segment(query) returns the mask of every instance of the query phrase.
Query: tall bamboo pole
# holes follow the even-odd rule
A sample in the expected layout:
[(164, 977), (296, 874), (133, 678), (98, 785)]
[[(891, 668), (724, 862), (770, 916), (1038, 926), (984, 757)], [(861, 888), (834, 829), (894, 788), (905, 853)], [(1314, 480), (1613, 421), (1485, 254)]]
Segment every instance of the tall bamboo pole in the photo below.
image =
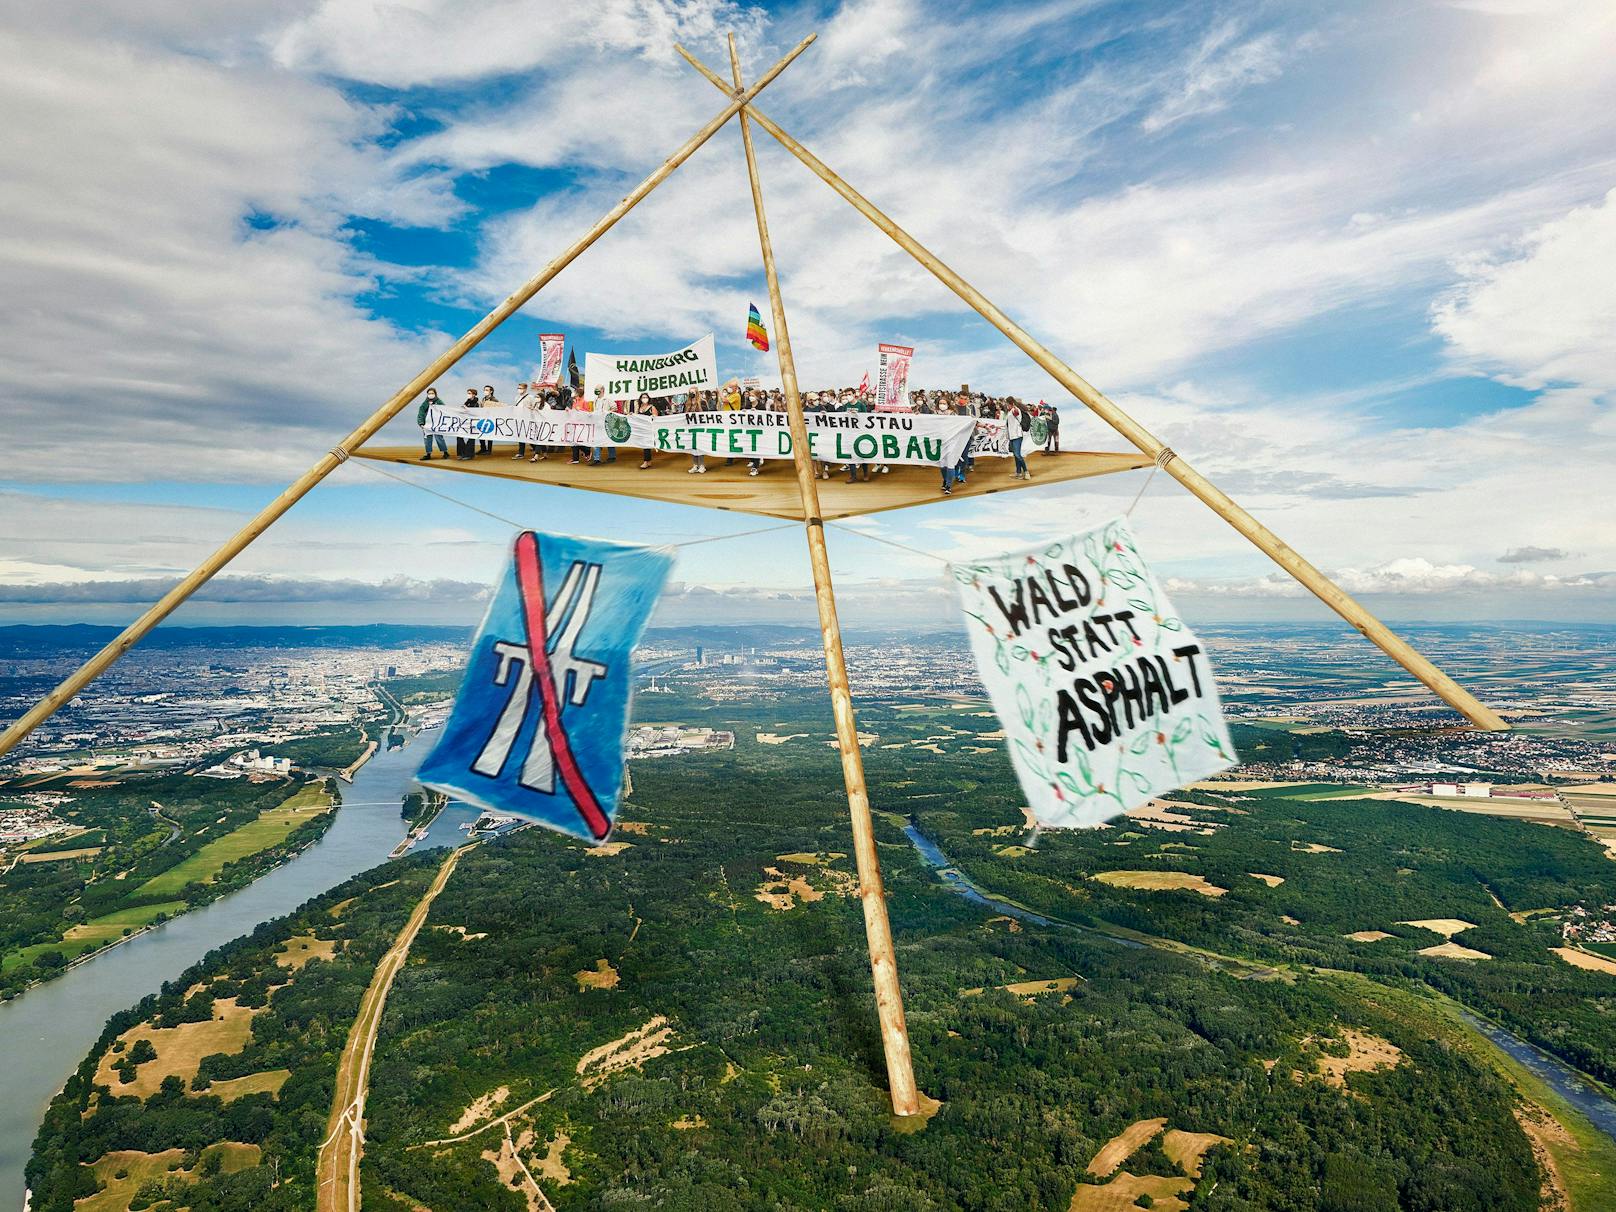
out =
[[(1146, 454), (1157, 460), (1166, 471), (1373, 643), (1482, 730), (1507, 730), (1508, 724), (1394, 633), (1315, 567), (1013, 321), (984, 296), (760, 111), (749, 105), (742, 112), (743, 122), (750, 118), (993, 325), (1075, 397)], [(676, 47), (689, 63), (723, 92), (731, 94), (730, 86), (682, 47)]]
[[(920, 1110), (900, 986), (855, 717), (846, 668), (814, 470), (751, 134), (743, 109), (741, 130), (774, 326), (774, 334), (793, 447), (793, 460), (802, 502), (835, 724), (850, 814), (861, 899), (893, 1113), (902, 1116), (916, 1115)], [(742, 80), (733, 34), (729, 35), (729, 50), (735, 94), (741, 94)]]
[(529, 300), (651, 192), (812, 43), (817, 35), (810, 34), (769, 70), (753, 87), (732, 97), (720, 113), (697, 132), (588, 231), (466, 333), (255, 516), (247, 524), (116, 637), (0, 734), (0, 755), (4, 755), (36, 727), (90, 683), (210, 579), (401, 410)]

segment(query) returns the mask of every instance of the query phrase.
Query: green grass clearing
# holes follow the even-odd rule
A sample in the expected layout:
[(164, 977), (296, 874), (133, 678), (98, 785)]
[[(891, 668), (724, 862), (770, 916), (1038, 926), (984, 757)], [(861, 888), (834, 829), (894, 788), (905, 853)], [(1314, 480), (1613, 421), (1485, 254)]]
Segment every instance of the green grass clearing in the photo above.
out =
[(8, 954), (0, 962), (0, 971), (6, 971), (34, 960), (47, 952), (59, 951), (70, 961), (122, 937), (126, 929), (132, 932), (151, 924), (159, 916), (165, 914), (172, 916), (184, 911), (187, 907), (184, 901), (171, 901), (123, 909), (72, 927), (61, 940), (33, 945)]
[(150, 879), (136, 891), (138, 895), (177, 895), (189, 883), (209, 883), (229, 864), (279, 844), (298, 827), (327, 809), (330, 802), (320, 783), (310, 783), (302, 787), (278, 807), (263, 811), (257, 819), (209, 843), (174, 867)]

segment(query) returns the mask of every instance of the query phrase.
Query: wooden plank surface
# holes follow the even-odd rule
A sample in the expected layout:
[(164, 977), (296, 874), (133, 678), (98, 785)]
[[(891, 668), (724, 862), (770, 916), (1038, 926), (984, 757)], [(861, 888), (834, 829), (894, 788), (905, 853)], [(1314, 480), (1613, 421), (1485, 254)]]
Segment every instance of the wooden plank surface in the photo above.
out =
[[(437, 455), (429, 462), (421, 461), (419, 446), (364, 446), (353, 457), (537, 484), (555, 485), (794, 520), (804, 517), (791, 463), (783, 460), (766, 460), (761, 475), (752, 477), (742, 459), (726, 467), (722, 458), (709, 455), (707, 475), (688, 475), (689, 460), (686, 456), (658, 455), (649, 469), (639, 469), (640, 450), (620, 447), (617, 463), (572, 465), (565, 455), (537, 463), (511, 459), (511, 445), (495, 445), (491, 453), (466, 462)], [(1152, 460), (1143, 454), (1114, 452), (1070, 452), (1048, 455), (1035, 452), (1027, 458), (1034, 480), (1013, 480), (1013, 459), (979, 459), (967, 483), (955, 487), (952, 498), (942, 497), (939, 472), (916, 466), (893, 466), (886, 475), (875, 471), (869, 483), (847, 484), (845, 474), (817, 482), (823, 516), (830, 520), (948, 500), (1028, 488), (1148, 467)]]

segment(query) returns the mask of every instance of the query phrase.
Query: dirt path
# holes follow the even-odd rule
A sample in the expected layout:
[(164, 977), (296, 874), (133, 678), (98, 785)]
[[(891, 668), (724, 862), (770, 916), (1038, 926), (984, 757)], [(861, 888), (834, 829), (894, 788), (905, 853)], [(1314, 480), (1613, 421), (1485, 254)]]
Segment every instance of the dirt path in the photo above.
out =
[(356, 1018), (340, 1058), (327, 1137), (321, 1144), (317, 1161), (317, 1209), (321, 1212), (354, 1212), (359, 1206), (359, 1164), (363, 1149), (364, 1102), (368, 1089), (368, 1071), (388, 992), (429, 912), (433, 901), (446, 885), (462, 854), (477, 843), (452, 850), (393, 944), (378, 963), (373, 978), (362, 999)]

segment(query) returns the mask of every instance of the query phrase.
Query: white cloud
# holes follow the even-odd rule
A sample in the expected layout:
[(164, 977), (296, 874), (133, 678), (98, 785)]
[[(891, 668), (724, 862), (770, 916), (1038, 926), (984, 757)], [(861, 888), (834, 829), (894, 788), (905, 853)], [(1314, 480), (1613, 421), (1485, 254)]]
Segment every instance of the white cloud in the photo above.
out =
[(1281, 74), (1288, 51), (1281, 38), (1271, 32), (1245, 38), (1237, 20), (1221, 21), (1205, 36), (1183, 71), (1181, 80), (1145, 117), (1140, 126), (1149, 133), (1156, 133), (1186, 119), (1216, 113), (1228, 107), (1234, 97), (1247, 88), (1272, 81)]
[(673, 42), (714, 43), (730, 29), (750, 41), (760, 33), (765, 19), (761, 11), (724, 0), (594, 0), (586, 5), (547, 0), (420, 0), (383, 4), (368, 0), (325, 0), (271, 37), (272, 55), (283, 66), (398, 88), (479, 78), (540, 68), (564, 71), (570, 59), (603, 50), (655, 61), (673, 62)]
[(1461, 265), (1462, 281), (1435, 306), (1432, 322), (1460, 360), (1519, 385), (1536, 390), (1552, 384), (1575, 384), (1606, 392), (1616, 391), (1616, 234), (1616, 193), (1613, 189), (1599, 204), (1581, 207), (1530, 232), (1512, 257), (1472, 257)]

